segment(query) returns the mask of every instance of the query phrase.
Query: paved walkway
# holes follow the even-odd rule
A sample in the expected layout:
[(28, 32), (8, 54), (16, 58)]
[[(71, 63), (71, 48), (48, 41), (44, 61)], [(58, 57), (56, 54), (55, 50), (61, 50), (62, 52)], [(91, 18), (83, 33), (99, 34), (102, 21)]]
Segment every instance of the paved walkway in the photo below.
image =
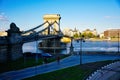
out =
[[(8, 72), (0, 74), (0, 80), (18, 80), (33, 76), (38, 75), (36, 74), (41, 74), (54, 71), (57, 70), (65, 68), (72, 66), (78, 65), (80, 62), (80, 58), (79, 54), (78, 56), (71, 55), (73, 56), (70, 56), (66, 58), (61, 60), (59, 65), (58, 63), (57, 65), (57, 62), (56, 61), (51, 63), (46, 64), (38, 66), (27, 68), (21, 70), (13, 71)], [(86, 55), (82, 57), (83, 59), (83, 61), (81, 62), (86, 63), (99, 61), (106, 60), (111, 60), (116, 59), (116, 56), (101, 56), (103, 57), (96, 55), (97, 56), (93, 55)]]
[(109, 64), (106, 66), (102, 67), (102, 69), (98, 70), (95, 72), (90, 76), (89, 77), (87, 80), (120, 80), (120, 61), (119, 61), (117, 62), (116, 62)]

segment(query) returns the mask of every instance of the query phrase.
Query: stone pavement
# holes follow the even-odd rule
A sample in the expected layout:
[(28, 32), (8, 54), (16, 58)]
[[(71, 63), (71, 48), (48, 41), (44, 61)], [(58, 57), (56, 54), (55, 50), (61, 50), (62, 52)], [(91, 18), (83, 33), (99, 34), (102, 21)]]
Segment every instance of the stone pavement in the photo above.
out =
[[(18, 80), (23, 79), (29, 77), (35, 76), (36, 75), (45, 73), (50, 72), (61, 69), (73, 66), (80, 64), (80, 57), (79, 55), (75, 56), (77, 55), (74, 55), (70, 56), (61, 60), (59, 65), (58, 63), (57, 65), (57, 61), (50, 63), (37, 66), (33, 67), (31, 67), (20, 70), (13, 71), (7, 72), (0, 74), (0, 80)], [(86, 55), (82, 56), (83, 62), (82, 60), (83, 65), (85, 63), (95, 62), (97, 61), (108, 60), (112, 60), (116, 59), (116, 56), (106, 56), (92, 55)]]

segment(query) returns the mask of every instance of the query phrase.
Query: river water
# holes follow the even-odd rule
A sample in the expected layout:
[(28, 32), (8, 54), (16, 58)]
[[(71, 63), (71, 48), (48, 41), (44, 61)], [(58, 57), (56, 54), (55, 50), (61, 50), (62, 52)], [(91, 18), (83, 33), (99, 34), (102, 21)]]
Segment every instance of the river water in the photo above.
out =
[[(87, 42), (83, 42), (82, 45), (82, 50), (85, 51), (104, 51), (108, 52), (109, 51), (117, 52), (118, 50), (118, 42), (102, 41), (85, 41)], [(80, 43), (74, 41), (73, 43), (74, 49), (74, 51), (79, 51), (80, 49)], [(70, 46), (70, 44), (67, 45)], [(119, 49), (120, 49), (120, 48), (119, 47)]]
[[(112, 52), (110, 51), (115, 52), (119, 51), (118, 50), (118, 42), (114, 42), (104, 41), (92, 41), (94, 42), (90, 41), (85, 41), (87, 42), (82, 42), (82, 51), (99, 51)], [(25, 43), (23, 46), (23, 52), (31, 52), (35, 53), (38, 52), (36, 53), (40, 52), (44, 52), (41, 50), (39, 50), (37, 46), (38, 46), (38, 44), (40, 41), (35, 42), (37, 41), (33, 42)], [(74, 52), (75, 51), (80, 51), (80, 42), (73, 41)], [(71, 43), (68, 43), (66, 46), (66, 50), (61, 51), (61, 53), (64, 53), (65, 54), (70, 52), (70, 48), (69, 48)], [(119, 44), (120, 46), (120, 43)], [(119, 49), (120, 51), (120, 48)]]

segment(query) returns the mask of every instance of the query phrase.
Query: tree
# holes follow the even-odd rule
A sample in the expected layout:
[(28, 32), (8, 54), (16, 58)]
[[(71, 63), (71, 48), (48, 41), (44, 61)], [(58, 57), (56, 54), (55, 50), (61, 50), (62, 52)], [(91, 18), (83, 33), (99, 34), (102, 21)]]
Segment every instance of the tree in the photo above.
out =
[(91, 32), (87, 33), (85, 32), (81, 34), (84, 35), (85, 38), (92, 38), (96, 36)]
[(73, 36), (75, 38), (79, 38), (79, 36), (76, 32)]

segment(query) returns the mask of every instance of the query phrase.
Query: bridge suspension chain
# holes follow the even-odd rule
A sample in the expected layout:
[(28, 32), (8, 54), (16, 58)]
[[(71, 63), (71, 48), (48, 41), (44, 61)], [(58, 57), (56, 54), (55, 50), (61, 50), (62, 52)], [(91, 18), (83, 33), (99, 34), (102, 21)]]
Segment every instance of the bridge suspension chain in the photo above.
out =
[(48, 24), (48, 27), (44, 28), (44, 29), (35, 33), (36, 34), (42, 33), (44, 31), (51, 27), (53, 28), (52, 25), (57, 21), (53, 22), (51, 25), (48, 21), (49, 26)]
[(49, 22), (47, 21), (42, 24), (36, 27), (26, 31), (22, 32), (22, 34), (25, 34), (31, 31), (33, 31), (38, 28), (43, 26), (44, 24), (48, 23), (49, 25)]

